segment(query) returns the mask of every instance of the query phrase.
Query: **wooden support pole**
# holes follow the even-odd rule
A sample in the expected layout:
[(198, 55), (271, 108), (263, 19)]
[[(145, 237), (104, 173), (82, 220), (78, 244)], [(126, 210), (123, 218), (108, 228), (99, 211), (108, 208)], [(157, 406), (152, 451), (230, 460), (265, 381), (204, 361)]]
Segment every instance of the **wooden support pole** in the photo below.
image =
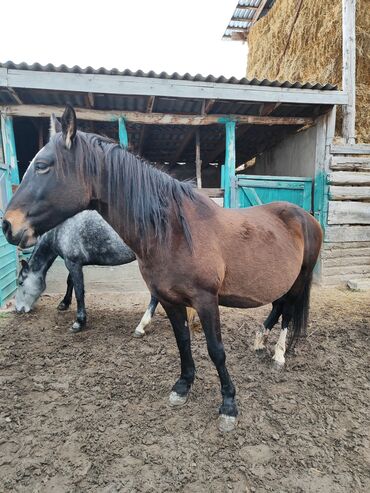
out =
[(128, 146), (128, 135), (126, 127), (124, 118), (122, 117), (121, 116), (118, 120), (119, 126), (119, 141), (120, 145), (124, 148), (127, 148)]
[(224, 201), (224, 207), (229, 208), (236, 207), (236, 200), (235, 177), (235, 171), (236, 157), (235, 134), (236, 122), (230, 121), (225, 124), (226, 132), (225, 164), (224, 185), (225, 190)]
[(202, 188), (201, 168), (202, 162), (200, 158), (200, 130), (201, 129), (197, 128), (196, 133), (196, 172), (197, 188)]
[(347, 144), (355, 144), (355, 130), (356, 110), (355, 106), (356, 100), (356, 28), (356, 0), (342, 0), (342, 29), (343, 43), (342, 84), (343, 90), (348, 96), (348, 103), (343, 106), (343, 138)]
[(19, 176), (17, 160), (14, 134), (13, 125), (13, 119), (9, 116), (1, 113), (1, 128), (2, 138), (4, 149), (4, 154), (6, 166), (10, 173), (11, 185), (19, 185)]

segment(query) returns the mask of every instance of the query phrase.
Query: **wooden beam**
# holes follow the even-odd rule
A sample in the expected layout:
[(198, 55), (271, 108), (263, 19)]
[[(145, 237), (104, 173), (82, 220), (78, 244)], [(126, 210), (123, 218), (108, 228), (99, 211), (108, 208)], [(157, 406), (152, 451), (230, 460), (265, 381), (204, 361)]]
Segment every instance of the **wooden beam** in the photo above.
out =
[(362, 172), (354, 172), (339, 171), (333, 172), (328, 174), (328, 183), (336, 185), (370, 185), (370, 173)]
[(343, 125), (342, 129), (344, 138), (346, 143), (351, 144), (355, 144), (355, 131), (356, 109), (355, 105), (356, 99), (356, 31), (355, 27), (356, 21), (356, 0), (342, 0), (342, 37), (343, 41), (342, 46), (343, 57), (342, 66), (342, 82), (343, 90), (348, 96), (348, 103), (343, 106)]
[(370, 171), (370, 157), (363, 157), (341, 156), (331, 156), (330, 165), (330, 169), (334, 171)]
[[(140, 112), (128, 111), (124, 112), (114, 111), (97, 110), (81, 108), (75, 108), (78, 118), (86, 120), (97, 121), (115, 121), (120, 118), (124, 118), (128, 122), (143, 124), (172, 125), (194, 125), (198, 126), (202, 125), (223, 124), (230, 120), (241, 124), (270, 125), (310, 125), (314, 123), (314, 119), (307, 117), (282, 117), (262, 116), (240, 115), (194, 115), (153, 113), (149, 114)], [(52, 113), (59, 114), (63, 113), (64, 107), (58, 106), (36, 105), (12, 105), (0, 107), (0, 110), (10, 116), (50, 117)]]
[(86, 94), (85, 97), (86, 106), (89, 108), (93, 109), (95, 104), (95, 101), (94, 94), (90, 92)]
[(370, 203), (357, 202), (351, 201), (329, 201), (328, 224), (370, 224)]
[(326, 229), (325, 242), (345, 243), (348, 242), (370, 242), (370, 226), (331, 226)]
[(236, 154), (235, 122), (227, 122), (225, 126), (226, 134), (225, 157), (225, 163), (224, 186), (225, 191), (224, 202), (224, 207), (230, 208), (231, 207), (236, 207), (235, 200), (235, 176)]
[(341, 91), (288, 88), (240, 84), (179, 80), (145, 77), (96, 74), (81, 74), (58, 72), (48, 72), (0, 68), (0, 87), (24, 88), (57, 91), (68, 91), (73, 92), (152, 96), (199, 99), (215, 99), (247, 101), (317, 104), (346, 104), (348, 99), (347, 95)]
[(333, 154), (362, 154), (364, 155), (369, 154), (370, 156), (370, 144), (354, 144), (352, 145), (331, 145), (330, 152)]
[(329, 192), (329, 196), (330, 200), (344, 200), (342, 201), (348, 200), (365, 201), (370, 202), (370, 186), (330, 186)]

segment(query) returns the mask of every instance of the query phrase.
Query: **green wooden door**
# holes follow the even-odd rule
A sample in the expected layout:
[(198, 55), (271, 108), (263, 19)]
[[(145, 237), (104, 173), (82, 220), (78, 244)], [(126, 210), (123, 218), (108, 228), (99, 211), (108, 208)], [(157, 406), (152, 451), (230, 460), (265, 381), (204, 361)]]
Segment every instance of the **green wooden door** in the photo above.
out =
[(287, 201), (295, 204), (310, 212), (312, 208), (312, 179), (304, 177), (286, 177), (254, 175), (236, 175), (237, 199), (237, 207), (242, 208), (269, 203), (275, 201)]

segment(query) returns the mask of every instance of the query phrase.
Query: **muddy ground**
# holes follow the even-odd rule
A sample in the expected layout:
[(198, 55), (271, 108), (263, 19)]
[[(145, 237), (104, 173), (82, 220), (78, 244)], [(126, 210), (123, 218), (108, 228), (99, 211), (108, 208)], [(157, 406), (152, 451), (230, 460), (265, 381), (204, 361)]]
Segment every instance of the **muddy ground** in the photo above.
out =
[(7, 492), (187, 492), (370, 492), (369, 359), (370, 310), (369, 294), (314, 289), (309, 337), (289, 359), (285, 370), (279, 373), (272, 370), (269, 357), (258, 359), (252, 350), (255, 329), (266, 313), (266, 308), (249, 311), (222, 309), (223, 329), (229, 369), (236, 385), (240, 417), (236, 432), (222, 435), (217, 428), (217, 410), (220, 400), (218, 379), (208, 357), (203, 336), (200, 332), (193, 334), (193, 346), (197, 375), (190, 399), (185, 407), (175, 410), (168, 406), (167, 399), (178, 372), (179, 361), (174, 339), (167, 319), (161, 314), (156, 316), (144, 340), (133, 339), (132, 332), (143, 312), (144, 300), (110, 293), (88, 295), (89, 330), (73, 336), (67, 331), (73, 320), (73, 311), (58, 314), (55, 307), (59, 298), (55, 295), (44, 297), (34, 313), (26, 316), (0, 315), (0, 492)]

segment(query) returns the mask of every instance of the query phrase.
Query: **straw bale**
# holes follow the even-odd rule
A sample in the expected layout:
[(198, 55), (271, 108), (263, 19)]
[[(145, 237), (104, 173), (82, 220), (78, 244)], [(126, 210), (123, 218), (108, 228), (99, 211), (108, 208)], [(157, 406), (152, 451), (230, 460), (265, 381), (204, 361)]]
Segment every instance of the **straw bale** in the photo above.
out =
[[(302, 0), (277, 0), (268, 14), (257, 22), (250, 32), (248, 38), (249, 49), (247, 69), (247, 77), (251, 78), (308, 82), (332, 83), (341, 86), (342, 54), (341, 0)], [(356, 71), (356, 130), (358, 142), (370, 142), (370, 0), (357, 0), (356, 31), (357, 50)], [(301, 9), (293, 27), (293, 23), (298, 7), (301, 3)], [(341, 112), (338, 113), (338, 132), (340, 128)], [(288, 45), (286, 45), (291, 31), (291, 37)]]

